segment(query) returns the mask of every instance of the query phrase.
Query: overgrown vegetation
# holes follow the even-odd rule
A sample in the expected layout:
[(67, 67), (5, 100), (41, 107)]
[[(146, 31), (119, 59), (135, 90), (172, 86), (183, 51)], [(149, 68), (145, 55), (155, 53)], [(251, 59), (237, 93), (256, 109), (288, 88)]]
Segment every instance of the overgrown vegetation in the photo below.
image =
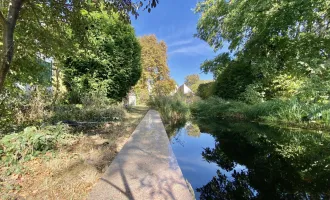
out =
[(50, 150), (54, 150), (57, 146), (66, 144), (70, 143), (70, 138), (76, 137), (70, 133), (67, 125), (59, 124), (55, 126), (36, 127), (34, 126), (27, 127), (21, 132), (14, 133), (4, 136), (0, 141), (0, 156), (2, 159), (2, 163), (0, 167), (8, 166), (8, 174), (15, 172), (16, 173), (20, 173), (17, 171), (12, 171), (17, 168), (12, 167), (20, 162), (27, 161), (40, 154)]
[(104, 87), (107, 97), (119, 101), (126, 96), (132, 86), (136, 84), (141, 75), (141, 49), (133, 28), (130, 24), (124, 23), (120, 19), (119, 14), (108, 15), (105, 11), (102, 12), (89, 12), (87, 16), (88, 23), (93, 25), (93, 28), (88, 31), (88, 39), (93, 46), (93, 47), (86, 52), (86, 50), (82, 49), (76, 54), (66, 60), (64, 67), (64, 83), (72, 94), (69, 100), (73, 103), (80, 103), (83, 94), (98, 87)]
[[(66, 199), (68, 197), (75, 199), (82, 199), (86, 198), (91, 188), (104, 172), (105, 168), (121, 148), (147, 111), (147, 108), (138, 108), (134, 107), (130, 112), (125, 114), (124, 118), (116, 121), (108, 121), (89, 128), (82, 124), (80, 128), (75, 126), (70, 128), (64, 124), (52, 125), (33, 127), (27, 127), (23, 131), (4, 136), (0, 141), (0, 148), (2, 160), (0, 164), (0, 197), (9, 199), (31, 197), (38, 199), (43, 198), (53, 199), (56, 198)], [(72, 193), (73, 190), (78, 192)]]
[(184, 124), (188, 118), (189, 116), (189, 108), (183, 97), (179, 95), (175, 95), (173, 96), (159, 96), (151, 97), (148, 103), (148, 104), (151, 108), (155, 109), (159, 112), (164, 123), (171, 126), (178, 124)]
[[(201, 87), (198, 93), (205, 101), (196, 104), (193, 108), (194, 112), (206, 117), (215, 116), (225, 118), (239, 118), (253, 120), (263, 120), (269, 122), (282, 122), (293, 125), (304, 125), (329, 126), (329, 111), (328, 107), (330, 94), (329, 47), (330, 42), (329, 35), (329, 16), (325, 14), (329, 7), (329, 1), (316, 1), (312, 0), (300, 1), (283, 1), (275, 3), (267, 0), (242, 1), (204, 0), (197, 4), (195, 11), (201, 14), (197, 27), (197, 36), (211, 45), (216, 50), (222, 48), (226, 41), (229, 51), (218, 55), (214, 59), (205, 61), (201, 66), (201, 70), (206, 73), (212, 72), (216, 81), (211, 95), (208, 88)], [(214, 94), (218, 98), (206, 99)]]
[(210, 120), (215, 119), (246, 120), (253, 121), (261, 121), (271, 123), (277, 123), (303, 127), (318, 128), (330, 128), (330, 108), (329, 104), (308, 104), (297, 99), (298, 98), (293, 98), (285, 100), (278, 100), (280, 99), (271, 100), (254, 104), (249, 104), (239, 101), (229, 100), (225, 100), (218, 97), (212, 97), (205, 100), (199, 101), (191, 106), (191, 114), (197, 119), (206, 119)]
[[(133, 28), (129, 22), (129, 13), (138, 16), (135, 4), (121, 1), (110, 3), (106, 1), (90, 2), (52, 2), (11, 0), (1, 3), (0, 14), (8, 19), (1, 18), (1, 35), (5, 36), (0, 43), (3, 61), (0, 68), (0, 199), (34, 198), (63, 199), (67, 198), (84, 199), (91, 187), (120, 148), (120, 142), (128, 137), (145, 113), (145, 107), (140, 110), (130, 107), (125, 109), (121, 102), (141, 77), (141, 48)], [(78, 170), (87, 174), (91, 171), (89, 180), (82, 179), (80, 175), (76, 177)], [(153, 1), (143, 5), (148, 8), (155, 7), (157, 2)], [(56, 161), (66, 163), (55, 167), (50, 165)], [(12, 20), (12, 12), (18, 12)], [(43, 170), (55, 175), (45, 174)], [(8, 34), (16, 36), (11, 38)], [(38, 188), (31, 189), (33, 185)], [(26, 177), (25, 181), (20, 177)]]

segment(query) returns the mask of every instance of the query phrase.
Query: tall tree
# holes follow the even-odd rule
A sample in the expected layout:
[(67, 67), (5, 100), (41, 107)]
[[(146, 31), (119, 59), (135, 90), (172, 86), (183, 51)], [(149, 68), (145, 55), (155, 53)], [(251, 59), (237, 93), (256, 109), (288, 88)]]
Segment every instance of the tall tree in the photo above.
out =
[[(73, 45), (70, 45), (73, 38), (79, 39), (83, 38), (86, 32), (87, 28), (81, 15), (81, 11), (84, 10), (98, 9), (99, 4), (104, 4), (108, 11), (119, 11), (125, 19), (129, 19), (129, 13), (137, 17), (139, 8), (142, 7), (150, 12), (150, 9), (155, 7), (159, 0), (153, 0), (144, 5), (142, 0), (135, 3), (131, 1), (122, 0), (108, 1), (104, 0), (98, 1), (74, 0), (9, 0), (7, 1), (1, 1), (0, 14), (0, 19), (2, 39), (1, 43), (0, 84), (0, 91), (4, 86), (6, 77), (13, 63), (17, 54), (22, 58), (31, 58), (31, 55), (36, 56), (35, 48), (31, 51), (25, 51), (26, 54), (20, 55), (17, 51), (21, 49), (28, 50), (32, 47), (38, 47), (38, 52), (48, 56), (55, 57), (63, 50), (72, 49)], [(26, 66), (17, 64), (17, 72)], [(64, 47), (62, 44), (69, 44)], [(25, 42), (24, 38), (29, 40)], [(48, 37), (47, 33), (51, 33)], [(31, 38), (27, 38), (28, 34)]]
[(198, 74), (191, 74), (193, 75), (189, 75), (185, 77), (185, 84), (189, 87), (190, 87), (195, 84), (200, 80), (200, 78)]
[(288, 74), (295, 76), (305, 77), (313, 72), (322, 70), (329, 59), (330, 49), (330, 17), (329, 13), (330, 5), (330, 0), (285, 0), (281, 1), (267, 0), (235, 0), (231, 1), (223, 0), (203, 0), (196, 5), (195, 12), (200, 13), (200, 18), (197, 27), (197, 36), (210, 44), (216, 51), (223, 47), (224, 42), (229, 42), (229, 49), (234, 56), (234, 62), (230, 61), (228, 54), (219, 55), (214, 60), (208, 61), (203, 63), (202, 68), (203, 72), (215, 72), (217, 77), (224, 67), (227, 67), (234, 63), (245, 63), (244, 65), (250, 67), (253, 75), (259, 78), (258, 82), (262, 82), (265, 87), (269, 87), (269, 83), (277, 77), (284, 74)]
[(141, 91), (151, 89), (153, 93), (161, 95), (166, 95), (171, 93), (175, 88), (175, 81), (170, 77), (169, 70), (167, 62), (167, 44), (163, 41), (158, 42), (158, 41), (155, 35), (148, 35), (140, 38), (139, 41), (142, 48), (141, 56), (142, 58), (142, 75), (137, 85), (134, 89), (136, 91), (140, 91), (140, 93), (144, 93)]
[(93, 48), (87, 51), (85, 49), (81, 49), (79, 53), (67, 60), (65, 67), (65, 83), (70, 91), (77, 92), (79, 97), (80, 96), (91, 89), (95, 89), (91, 85), (99, 85), (102, 83), (106, 87), (107, 97), (120, 101), (137, 82), (139, 80), (141, 73), (141, 48), (135, 34), (133, 27), (129, 24), (122, 21), (117, 13), (110, 16), (104, 11), (102, 12), (92, 12), (86, 13), (87, 21), (94, 26), (88, 32), (88, 41), (93, 44)]

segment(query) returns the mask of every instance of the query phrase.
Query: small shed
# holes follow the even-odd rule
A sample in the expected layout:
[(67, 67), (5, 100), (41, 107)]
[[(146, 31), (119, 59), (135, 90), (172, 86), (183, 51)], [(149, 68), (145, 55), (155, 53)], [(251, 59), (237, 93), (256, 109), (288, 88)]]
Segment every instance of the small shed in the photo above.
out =
[(128, 105), (132, 106), (136, 106), (137, 99), (136, 96), (135, 92), (131, 91), (128, 95), (128, 97), (127, 101)]

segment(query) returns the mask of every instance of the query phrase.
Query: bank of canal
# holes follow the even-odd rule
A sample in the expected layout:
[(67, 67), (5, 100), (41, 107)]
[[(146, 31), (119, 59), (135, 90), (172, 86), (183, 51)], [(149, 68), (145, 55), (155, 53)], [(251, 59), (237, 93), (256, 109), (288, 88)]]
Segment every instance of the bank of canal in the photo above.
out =
[(330, 133), (283, 129), (251, 123), (218, 122), (216, 123), (199, 123), (199, 125), (189, 123), (184, 127), (178, 129), (174, 135), (170, 136), (170, 142), (184, 176), (191, 184), (195, 191), (196, 199), (330, 199)]

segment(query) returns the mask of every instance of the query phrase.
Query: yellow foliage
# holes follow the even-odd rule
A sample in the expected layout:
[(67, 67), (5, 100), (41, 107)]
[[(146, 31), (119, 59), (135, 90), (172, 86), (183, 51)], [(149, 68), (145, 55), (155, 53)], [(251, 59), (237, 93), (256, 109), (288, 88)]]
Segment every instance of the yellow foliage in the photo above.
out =
[(140, 44), (142, 48), (141, 50), (142, 66), (142, 74), (140, 79), (137, 84), (134, 88), (135, 93), (137, 94), (139, 100), (142, 104), (144, 99), (146, 99), (145, 94), (148, 93), (167, 95), (174, 91), (176, 85), (174, 80), (170, 76), (170, 71), (167, 62), (167, 44), (163, 41), (158, 41), (155, 35), (147, 35), (140, 38), (139, 39)]

